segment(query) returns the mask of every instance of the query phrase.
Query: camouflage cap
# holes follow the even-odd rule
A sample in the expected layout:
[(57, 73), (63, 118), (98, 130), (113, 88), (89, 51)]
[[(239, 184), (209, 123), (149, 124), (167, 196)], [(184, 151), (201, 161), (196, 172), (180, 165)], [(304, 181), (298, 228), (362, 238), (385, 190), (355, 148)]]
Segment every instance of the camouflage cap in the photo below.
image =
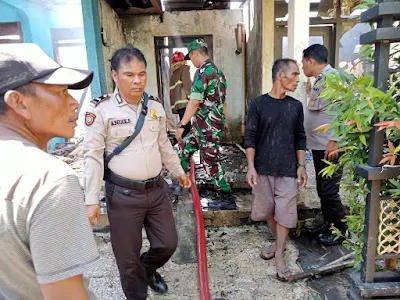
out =
[(189, 54), (191, 51), (203, 48), (203, 47), (208, 48), (208, 46), (205, 41), (201, 38), (199, 38), (194, 40), (189, 44), (188, 44), (187, 48), (188, 52), (185, 57), (185, 60), (189, 60)]

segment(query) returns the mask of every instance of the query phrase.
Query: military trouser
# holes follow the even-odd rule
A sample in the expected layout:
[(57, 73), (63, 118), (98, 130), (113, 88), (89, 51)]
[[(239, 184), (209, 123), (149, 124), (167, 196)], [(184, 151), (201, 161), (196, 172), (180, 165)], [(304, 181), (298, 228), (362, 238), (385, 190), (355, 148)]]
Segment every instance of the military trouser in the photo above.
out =
[(220, 154), (219, 150), (220, 144), (220, 137), (223, 133), (223, 131), (209, 130), (204, 130), (192, 126), (190, 133), (183, 138), (183, 144), (179, 143), (177, 147), (179, 156), (181, 160), (181, 164), (184, 169), (188, 170), (190, 166), (189, 155), (198, 150), (200, 151), (200, 162), (203, 166), (207, 174), (211, 179), (211, 181), (217, 191), (229, 192), (231, 190), (230, 186), (227, 182), (225, 171), (220, 162)]

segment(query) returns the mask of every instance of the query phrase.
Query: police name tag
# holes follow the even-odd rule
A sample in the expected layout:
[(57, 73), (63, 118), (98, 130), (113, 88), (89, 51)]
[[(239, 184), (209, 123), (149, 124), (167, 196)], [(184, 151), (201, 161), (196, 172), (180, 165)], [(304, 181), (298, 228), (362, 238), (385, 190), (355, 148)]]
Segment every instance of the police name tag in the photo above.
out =
[(112, 126), (116, 125), (120, 125), (127, 124), (131, 123), (131, 120), (129, 119), (120, 119), (116, 120), (112, 120), (111, 123)]

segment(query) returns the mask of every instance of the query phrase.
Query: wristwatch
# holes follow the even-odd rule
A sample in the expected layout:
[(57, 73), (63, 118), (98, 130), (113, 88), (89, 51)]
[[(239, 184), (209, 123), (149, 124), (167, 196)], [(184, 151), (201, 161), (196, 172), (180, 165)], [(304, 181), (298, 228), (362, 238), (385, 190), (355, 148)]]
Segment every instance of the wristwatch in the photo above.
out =
[(179, 128), (185, 129), (186, 125), (183, 125), (180, 121), (177, 125), (178, 129)]
[(300, 163), (296, 166), (301, 167), (306, 167), (306, 166), (303, 162), (303, 164)]

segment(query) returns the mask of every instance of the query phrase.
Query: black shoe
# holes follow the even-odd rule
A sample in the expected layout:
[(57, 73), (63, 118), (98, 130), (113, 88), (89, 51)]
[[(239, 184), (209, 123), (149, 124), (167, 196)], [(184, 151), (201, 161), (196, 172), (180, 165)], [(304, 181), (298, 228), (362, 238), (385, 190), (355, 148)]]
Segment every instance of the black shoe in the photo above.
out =
[(168, 292), (168, 286), (162, 277), (158, 272), (154, 271), (148, 278), (149, 278), (149, 285), (151, 289), (157, 293), (162, 294), (164, 294)]
[(320, 234), (317, 238), (317, 242), (325, 246), (332, 246), (342, 244), (342, 243), (345, 239), (345, 237), (343, 236), (338, 236), (332, 233), (323, 233), (325, 234)]
[(202, 197), (200, 198), (205, 198), (213, 200), (219, 199), (220, 197), (219, 193), (215, 191), (205, 190), (203, 190), (200, 195)]
[(236, 202), (236, 197), (230, 192), (222, 192), (220, 195), (219, 199), (217, 199), (214, 201), (208, 202), (208, 208), (220, 210), (235, 210), (237, 209)]
[(320, 235), (320, 234), (329, 233), (330, 225), (328, 222), (324, 222), (324, 223), (318, 225), (310, 226), (304, 226), (304, 232), (305, 232), (314, 237)]
[(232, 202), (236, 203), (236, 196), (231, 192), (233, 191), (228, 191), (230, 192), (223, 192), (221, 193), (221, 197), (223, 201)]

